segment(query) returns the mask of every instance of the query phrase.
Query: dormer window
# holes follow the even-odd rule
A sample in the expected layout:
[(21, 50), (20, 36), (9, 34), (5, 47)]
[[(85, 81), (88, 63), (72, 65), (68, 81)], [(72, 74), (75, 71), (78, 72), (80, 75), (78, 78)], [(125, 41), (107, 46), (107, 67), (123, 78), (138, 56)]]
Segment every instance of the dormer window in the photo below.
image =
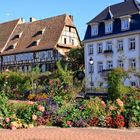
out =
[(38, 46), (38, 45), (40, 41), (40, 38), (39, 40), (33, 41), (27, 48), (34, 46)]
[(10, 49), (15, 49), (17, 44), (17, 43), (14, 44), (9, 46), (5, 51), (12, 50)]
[(129, 15), (127, 16), (121, 17), (121, 30), (129, 30), (130, 28), (131, 15), (130, 17)]
[(98, 25), (97, 24), (95, 25), (91, 25), (91, 35), (94, 36), (98, 35)]
[(105, 23), (105, 32), (106, 34), (114, 32), (113, 31), (113, 21), (108, 21), (106, 22)]
[(44, 27), (44, 29), (36, 32), (32, 37), (37, 37), (35, 36), (42, 35), (44, 33), (45, 29)]
[(11, 40), (14, 40), (20, 38), (23, 32), (20, 33), (15, 35)]

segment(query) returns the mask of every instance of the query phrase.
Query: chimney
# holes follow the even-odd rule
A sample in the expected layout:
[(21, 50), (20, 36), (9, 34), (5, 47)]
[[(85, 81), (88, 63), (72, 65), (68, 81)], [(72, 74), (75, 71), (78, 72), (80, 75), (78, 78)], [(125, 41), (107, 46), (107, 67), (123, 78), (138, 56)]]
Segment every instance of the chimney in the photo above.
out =
[(73, 16), (71, 15), (68, 16), (71, 18), (72, 22), (73, 20)]
[(30, 22), (32, 22), (36, 21), (36, 18), (32, 17), (30, 17)]

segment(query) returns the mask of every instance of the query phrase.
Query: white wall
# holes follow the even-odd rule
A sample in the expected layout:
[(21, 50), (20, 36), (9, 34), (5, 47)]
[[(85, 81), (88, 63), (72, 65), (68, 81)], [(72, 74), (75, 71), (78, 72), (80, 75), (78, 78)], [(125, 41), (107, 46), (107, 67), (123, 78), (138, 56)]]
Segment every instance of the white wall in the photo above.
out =
[(69, 27), (65, 26), (59, 39), (58, 43), (63, 44), (64, 44), (64, 39), (65, 37), (67, 41), (67, 45), (72, 45), (72, 40), (74, 40), (74, 45), (72, 46), (78, 46), (79, 44), (79, 39), (75, 28), (71, 27), (70, 26), (71, 30), (72, 31), (69, 31)]
[[(135, 35), (120, 37), (109, 39), (97, 41), (89, 42), (84, 43), (85, 53), (85, 68), (86, 82), (86, 86), (87, 88), (91, 86), (90, 85), (91, 74), (89, 74), (89, 61), (90, 57), (93, 57), (94, 61), (94, 70), (93, 77), (95, 86), (98, 87), (100, 82), (104, 82), (104, 86), (108, 86), (107, 85), (102, 75), (102, 74), (98, 73), (97, 68), (97, 63), (99, 62), (103, 62), (103, 69), (106, 69), (107, 67), (107, 61), (111, 60), (112, 62), (113, 60), (113, 68), (116, 68), (118, 63), (116, 62), (120, 59), (124, 59), (124, 69), (127, 70), (129, 69), (129, 59), (134, 58), (135, 58), (137, 63), (136, 64), (136, 71), (139, 72), (140, 72), (140, 35), (137, 34)], [(113, 52), (113, 54), (111, 55), (105, 55), (104, 53), (98, 54), (97, 53), (97, 45), (98, 43), (102, 43), (103, 45), (103, 53), (105, 49), (106, 51), (106, 42), (111, 41), (113, 44), (112, 48)], [(136, 42), (136, 49), (134, 50), (129, 50), (129, 38), (135, 38)], [(124, 41), (123, 47), (123, 51), (122, 52), (118, 52), (117, 49), (117, 40), (121, 40), (120, 39)], [(130, 81), (136, 81), (140, 81), (132, 74), (130, 74), (130, 79), (125, 80), (125, 85), (129, 86), (130, 85)], [(94, 53), (93, 55), (89, 55), (88, 52), (88, 46), (89, 44), (93, 44), (94, 48)], [(138, 82), (138, 83), (140, 87), (140, 83)]]

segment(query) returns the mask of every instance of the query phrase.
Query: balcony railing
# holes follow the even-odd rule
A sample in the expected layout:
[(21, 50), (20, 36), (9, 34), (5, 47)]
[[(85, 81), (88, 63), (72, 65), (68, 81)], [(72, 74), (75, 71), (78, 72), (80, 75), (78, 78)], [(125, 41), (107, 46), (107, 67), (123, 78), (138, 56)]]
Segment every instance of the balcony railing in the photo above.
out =
[(104, 54), (112, 54), (113, 52), (113, 50), (104, 50)]

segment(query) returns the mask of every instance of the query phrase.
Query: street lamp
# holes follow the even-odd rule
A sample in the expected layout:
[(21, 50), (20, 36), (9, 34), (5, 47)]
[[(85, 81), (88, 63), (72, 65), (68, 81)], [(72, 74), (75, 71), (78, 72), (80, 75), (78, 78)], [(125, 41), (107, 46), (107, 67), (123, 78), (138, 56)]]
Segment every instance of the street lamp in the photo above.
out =
[(90, 67), (91, 79), (91, 91), (92, 89), (93, 84), (92, 79), (93, 68), (93, 64), (94, 62), (92, 57), (90, 57), (89, 61)]

